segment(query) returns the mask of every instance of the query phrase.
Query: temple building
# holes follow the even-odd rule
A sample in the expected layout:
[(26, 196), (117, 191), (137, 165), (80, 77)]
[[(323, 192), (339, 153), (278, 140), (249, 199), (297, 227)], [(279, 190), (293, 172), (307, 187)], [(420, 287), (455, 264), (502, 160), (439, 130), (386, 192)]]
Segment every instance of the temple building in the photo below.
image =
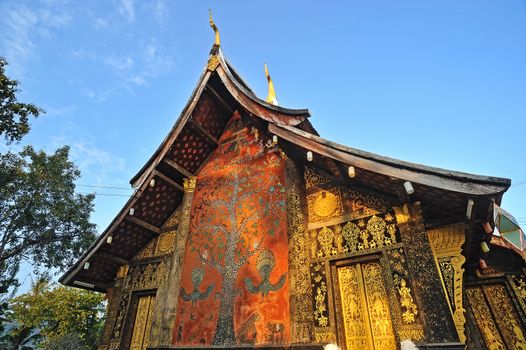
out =
[(509, 179), (468, 174), (406, 162), (347, 147), (320, 137), (309, 120), (309, 110), (279, 107), (271, 78), (266, 69), (269, 95), (265, 101), (257, 97), (222, 54), (218, 29), (210, 20), (216, 39), (199, 81), (177, 121), (155, 153), (130, 181), (136, 191), (105, 231), (61, 278), (61, 284), (107, 293), (107, 315), (99, 350), (127, 350), (189, 348), (280, 348), (321, 349), (330, 342), (344, 349), (397, 349), (408, 339), (422, 349), (526, 349), (526, 283), (523, 233), (511, 216), (499, 208), (504, 192), (512, 185)]

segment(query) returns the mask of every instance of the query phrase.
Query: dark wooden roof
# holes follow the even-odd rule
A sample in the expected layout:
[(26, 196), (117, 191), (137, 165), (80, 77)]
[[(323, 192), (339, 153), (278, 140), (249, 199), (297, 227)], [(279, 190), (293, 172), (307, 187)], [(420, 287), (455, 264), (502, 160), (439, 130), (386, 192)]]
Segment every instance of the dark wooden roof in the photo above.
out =
[[(179, 205), (182, 199), (182, 179), (198, 173), (217, 146), (218, 140), (233, 112), (237, 110), (245, 117), (256, 121), (263, 133), (277, 134), (280, 138), (279, 145), (290, 157), (306, 164), (305, 155), (307, 149), (315, 153), (314, 160), (310, 164), (334, 176), (347, 185), (367, 188), (400, 198), (403, 181), (412, 181), (415, 191), (410, 200), (421, 201), (427, 223), (444, 224), (444, 218), (451, 221), (460, 220), (465, 212), (465, 204), (468, 198), (477, 198), (476, 215), (484, 216), (491, 201), (500, 202), (503, 193), (510, 185), (510, 180), (455, 172), (401, 161), (354, 149), (320, 138), (308, 119), (310, 115), (307, 109), (289, 109), (270, 104), (258, 98), (227, 61), (219, 48), (213, 47), (209, 60), (190, 98), (173, 127), (154, 154), (130, 181), (136, 191), (108, 227), (82, 256), (60, 279), (61, 284), (80, 286), (75, 281), (91, 284), (94, 290), (103, 291), (113, 283), (118, 267), (129, 262), (145, 244), (159, 233), (163, 224)], [(345, 175), (349, 164), (356, 168), (356, 177), (351, 179)], [(114, 238), (111, 244), (105, 243), (110, 235)], [(90, 264), (88, 269), (82, 268), (88, 260)], [(133, 216), (129, 214), (131, 207), (135, 210)], [(156, 185), (149, 186), (153, 178)]]

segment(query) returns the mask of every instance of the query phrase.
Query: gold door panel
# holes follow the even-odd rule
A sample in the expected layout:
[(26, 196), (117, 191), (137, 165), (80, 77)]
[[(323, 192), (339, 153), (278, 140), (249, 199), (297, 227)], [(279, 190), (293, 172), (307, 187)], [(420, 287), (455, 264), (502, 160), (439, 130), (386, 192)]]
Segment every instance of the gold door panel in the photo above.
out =
[(338, 279), (341, 299), (346, 345), (347, 350), (360, 349), (383, 350), (396, 349), (396, 342), (389, 310), (387, 294), (381, 274), (381, 266), (376, 262), (350, 265), (338, 268)]
[(147, 295), (139, 297), (136, 315), (131, 339), (130, 350), (145, 350), (148, 344), (148, 341), (150, 330), (153, 310), (155, 302), (155, 295)]

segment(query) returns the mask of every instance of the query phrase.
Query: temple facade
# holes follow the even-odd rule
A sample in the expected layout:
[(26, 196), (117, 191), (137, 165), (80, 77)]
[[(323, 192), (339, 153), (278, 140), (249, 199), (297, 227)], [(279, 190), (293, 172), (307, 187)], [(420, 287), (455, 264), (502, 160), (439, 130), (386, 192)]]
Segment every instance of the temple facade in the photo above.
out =
[(495, 211), (511, 183), (509, 179), (473, 175), (405, 162), (350, 148), (321, 138), (309, 121), (309, 111), (278, 107), (270, 76), (267, 102), (256, 96), (223, 55), (216, 27), (216, 40), (202, 74), (185, 108), (161, 145), (130, 183), (138, 189), (95, 243), (60, 279), (63, 284), (108, 294), (107, 317), (100, 343), (99, 350), (127, 350), (189, 348), (280, 348), (319, 349), (331, 342), (344, 349), (399, 349), (407, 339), (423, 349), (526, 349), (526, 272), (522, 250), (495, 233)]

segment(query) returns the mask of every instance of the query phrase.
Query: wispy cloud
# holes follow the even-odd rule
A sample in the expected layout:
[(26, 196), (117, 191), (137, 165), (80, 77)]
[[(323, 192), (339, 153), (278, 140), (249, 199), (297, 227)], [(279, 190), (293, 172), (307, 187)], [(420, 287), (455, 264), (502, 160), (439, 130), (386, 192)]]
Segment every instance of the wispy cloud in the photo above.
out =
[(133, 21), (135, 18), (135, 5), (134, 0), (120, 0), (119, 11), (120, 14), (125, 17), (130, 21)]
[(162, 46), (158, 44), (155, 39), (151, 38), (143, 42), (138, 42), (133, 52), (128, 51), (120, 55), (115, 53), (107, 54), (103, 54), (83, 48), (75, 49), (71, 51), (71, 57), (75, 59), (84, 60), (88, 60), (98, 64), (100, 68), (106, 71), (109, 77), (114, 77), (106, 81), (112, 82), (105, 88), (97, 87), (96, 89), (84, 85), (81, 90), (83, 95), (97, 102), (102, 102), (106, 100), (110, 97), (125, 91), (133, 93), (135, 87), (147, 86), (150, 79), (157, 77), (173, 69), (175, 65), (175, 57), (171, 54), (164, 51)]
[(2, 19), (0, 19), (0, 26), (2, 29), (0, 32), (0, 48), (5, 53), (3, 53), (10, 62), (11, 68), (18, 77), (24, 73), (23, 65), (33, 58), (36, 45), (35, 43), (38, 39), (52, 36), (54, 30), (65, 26), (72, 22), (73, 16), (67, 11), (59, 9), (52, 10), (48, 8), (44, 7), (37, 9), (29, 8), (26, 4), (14, 3), (5, 3), (0, 5), (0, 13), (2, 13)]

